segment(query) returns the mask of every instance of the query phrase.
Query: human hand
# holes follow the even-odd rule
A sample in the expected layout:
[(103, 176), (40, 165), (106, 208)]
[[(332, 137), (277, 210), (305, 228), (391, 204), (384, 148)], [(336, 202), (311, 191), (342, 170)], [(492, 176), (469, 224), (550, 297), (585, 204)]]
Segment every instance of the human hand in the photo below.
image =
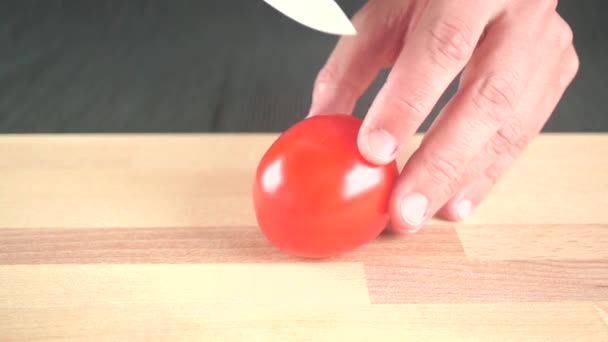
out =
[(579, 63), (573, 44), (571, 28), (556, 12), (557, 0), (369, 0), (352, 19), (359, 34), (341, 38), (317, 77), (309, 116), (325, 112), (352, 112), (358, 99), (381, 69), (392, 66), (392, 70), (365, 117), (358, 139), (358, 146), (363, 156), (372, 163), (383, 164), (392, 161), (415, 133), (450, 83), (462, 72), (457, 91), (440, 113), (403, 169), (392, 195), (389, 207), (392, 228), (401, 232), (415, 232), (431, 217), (438, 213), (451, 220), (463, 220), (487, 195), (495, 184), (535, 136), (540, 132), (577, 72)]

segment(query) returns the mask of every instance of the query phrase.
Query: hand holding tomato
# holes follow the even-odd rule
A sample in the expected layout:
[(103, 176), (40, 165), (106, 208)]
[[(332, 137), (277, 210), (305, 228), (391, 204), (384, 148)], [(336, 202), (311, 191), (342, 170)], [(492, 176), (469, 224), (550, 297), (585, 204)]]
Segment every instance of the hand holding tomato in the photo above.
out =
[(256, 217), (261, 230), (271, 243), (287, 253), (305, 257), (327, 257), (352, 250), (376, 238), (388, 224), (388, 199), (398, 175), (395, 161), (381, 166), (370, 164), (362, 157), (357, 148), (357, 137), (362, 121), (354, 116), (339, 114), (330, 114), (306, 119), (289, 128), (271, 145), (262, 158), (256, 171), (253, 187), (253, 198)]
[(378, 165), (391, 163), (428, 115), (449, 84), (461, 73), (458, 90), (433, 123), (419, 147), (407, 162), (396, 184), (390, 200), (391, 226), (400, 232), (416, 231), (434, 214), (440, 212), (452, 220), (464, 219), (484, 198), (499, 179), (542, 128), (577, 72), (579, 63), (573, 44), (571, 29), (556, 11), (557, 0), (369, 0), (353, 19), (358, 35), (342, 37), (318, 76), (314, 88), (310, 116), (329, 112), (351, 113), (357, 100), (381, 68), (392, 67), (392, 71), (368, 112), (358, 135), (358, 148), (367, 160)]

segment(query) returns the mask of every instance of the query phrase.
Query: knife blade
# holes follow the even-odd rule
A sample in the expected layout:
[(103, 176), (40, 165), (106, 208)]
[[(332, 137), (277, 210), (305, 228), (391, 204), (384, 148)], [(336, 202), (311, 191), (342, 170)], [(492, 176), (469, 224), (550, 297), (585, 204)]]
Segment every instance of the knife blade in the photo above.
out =
[(333, 0), (263, 0), (268, 4), (283, 14), (295, 21), (305, 26), (325, 33), (337, 35), (356, 35), (356, 30), (352, 23), (337, 3)]

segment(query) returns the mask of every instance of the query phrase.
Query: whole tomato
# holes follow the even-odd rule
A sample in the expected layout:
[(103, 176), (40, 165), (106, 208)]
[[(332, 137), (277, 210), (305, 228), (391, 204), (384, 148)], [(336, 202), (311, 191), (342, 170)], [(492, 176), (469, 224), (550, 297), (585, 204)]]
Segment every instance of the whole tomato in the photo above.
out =
[(317, 258), (331, 256), (352, 250), (376, 238), (388, 224), (388, 199), (398, 175), (396, 161), (384, 166), (373, 165), (364, 160), (357, 149), (357, 136), (362, 120), (351, 115), (330, 113), (304, 119), (286, 130), (270, 147), (262, 158), (256, 171), (253, 187), (253, 197), (255, 213), (260, 229), (269, 241), (284, 252), (303, 257)]

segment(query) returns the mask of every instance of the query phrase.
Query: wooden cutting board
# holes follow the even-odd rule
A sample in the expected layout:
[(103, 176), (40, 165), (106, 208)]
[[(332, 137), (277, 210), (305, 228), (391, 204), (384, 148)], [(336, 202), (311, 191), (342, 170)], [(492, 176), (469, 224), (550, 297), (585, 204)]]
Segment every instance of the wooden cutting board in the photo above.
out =
[[(0, 137), (0, 341), (554, 341), (608, 341), (608, 134), (546, 134), (534, 141), (471, 219), (459, 224), (434, 220), (418, 234), (407, 236), (385, 234), (357, 251), (326, 260), (309, 261), (290, 257), (270, 246), (257, 229), (249, 191), (256, 163), (276, 135), (158, 135), (7, 135)], [(418, 136), (400, 158), (401, 165), (420, 140)]]

